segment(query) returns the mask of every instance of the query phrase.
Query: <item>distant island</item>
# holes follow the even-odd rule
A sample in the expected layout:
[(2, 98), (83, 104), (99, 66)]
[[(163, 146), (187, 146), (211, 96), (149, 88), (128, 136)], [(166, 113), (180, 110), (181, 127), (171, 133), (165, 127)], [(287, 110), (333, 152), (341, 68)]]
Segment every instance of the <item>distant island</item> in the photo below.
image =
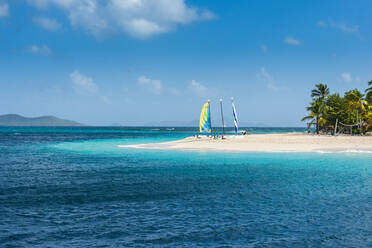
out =
[(84, 124), (74, 121), (61, 119), (54, 116), (50, 116), (30, 117), (26, 117), (16, 114), (9, 114), (5, 115), (0, 115), (0, 126), (84, 126)]

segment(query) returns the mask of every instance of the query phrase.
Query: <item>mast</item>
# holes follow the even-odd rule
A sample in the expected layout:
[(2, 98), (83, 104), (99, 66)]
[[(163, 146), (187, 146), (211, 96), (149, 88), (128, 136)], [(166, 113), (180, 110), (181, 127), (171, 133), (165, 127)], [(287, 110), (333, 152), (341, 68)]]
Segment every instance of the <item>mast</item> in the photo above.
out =
[(223, 112), (222, 101), (222, 97), (220, 100), (221, 117), (222, 121), (222, 140), (224, 137), (225, 132), (224, 127), (224, 121)]
[(211, 136), (212, 136), (213, 131), (211, 121), (211, 115), (210, 104), (210, 100), (208, 100), (209, 115), (210, 120), (208, 121), (210, 122)]

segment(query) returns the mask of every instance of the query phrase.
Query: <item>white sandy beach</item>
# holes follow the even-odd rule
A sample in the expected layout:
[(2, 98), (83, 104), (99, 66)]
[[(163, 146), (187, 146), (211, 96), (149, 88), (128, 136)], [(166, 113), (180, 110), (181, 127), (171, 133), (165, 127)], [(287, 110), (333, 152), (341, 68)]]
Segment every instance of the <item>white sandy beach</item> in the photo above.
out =
[(318, 135), (299, 133), (285, 133), (283, 134), (253, 134), (242, 136), (227, 136), (226, 139), (214, 139), (206, 137), (189, 137), (181, 140), (169, 142), (133, 145), (120, 145), (118, 147), (150, 149), (164, 149), (187, 150), (200, 150), (248, 152), (339, 152), (362, 153), (372, 153), (372, 136), (334, 136)]

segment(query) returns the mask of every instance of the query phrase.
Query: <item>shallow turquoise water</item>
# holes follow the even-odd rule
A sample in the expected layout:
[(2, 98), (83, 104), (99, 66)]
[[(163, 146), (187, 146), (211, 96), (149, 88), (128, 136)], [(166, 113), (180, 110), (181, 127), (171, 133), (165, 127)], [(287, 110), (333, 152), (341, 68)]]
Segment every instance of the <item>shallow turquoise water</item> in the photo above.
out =
[[(118, 148), (117, 144), (128, 144), (174, 140), (194, 134), (195, 130), (188, 128), (178, 128), (172, 132), (164, 128), (0, 128), (0, 246), (75, 247), (89, 246), (162, 247), (309, 247), (367, 247), (372, 245), (372, 156), (367, 154), (235, 153), (191, 152)], [(301, 131), (294, 129), (251, 129), (250, 132), (266, 133), (270, 132)]]

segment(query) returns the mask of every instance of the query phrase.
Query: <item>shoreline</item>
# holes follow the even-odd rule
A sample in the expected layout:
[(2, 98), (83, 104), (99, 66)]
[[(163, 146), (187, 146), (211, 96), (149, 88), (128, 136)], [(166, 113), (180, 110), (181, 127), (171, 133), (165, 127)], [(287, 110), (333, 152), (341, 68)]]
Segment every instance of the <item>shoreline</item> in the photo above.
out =
[(372, 136), (346, 136), (342, 135), (338, 136), (320, 135), (301, 133), (276, 133), (272, 134), (257, 134), (241, 135), (237, 136), (233, 135), (227, 135), (225, 139), (215, 139), (204, 136), (194, 137), (194, 136), (175, 141), (155, 143), (128, 145), (118, 145), (118, 147), (123, 148), (149, 149), (156, 150), (173, 150), (196, 151), (232, 152), (252, 152), (283, 153), (335, 153), (372, 153)]

